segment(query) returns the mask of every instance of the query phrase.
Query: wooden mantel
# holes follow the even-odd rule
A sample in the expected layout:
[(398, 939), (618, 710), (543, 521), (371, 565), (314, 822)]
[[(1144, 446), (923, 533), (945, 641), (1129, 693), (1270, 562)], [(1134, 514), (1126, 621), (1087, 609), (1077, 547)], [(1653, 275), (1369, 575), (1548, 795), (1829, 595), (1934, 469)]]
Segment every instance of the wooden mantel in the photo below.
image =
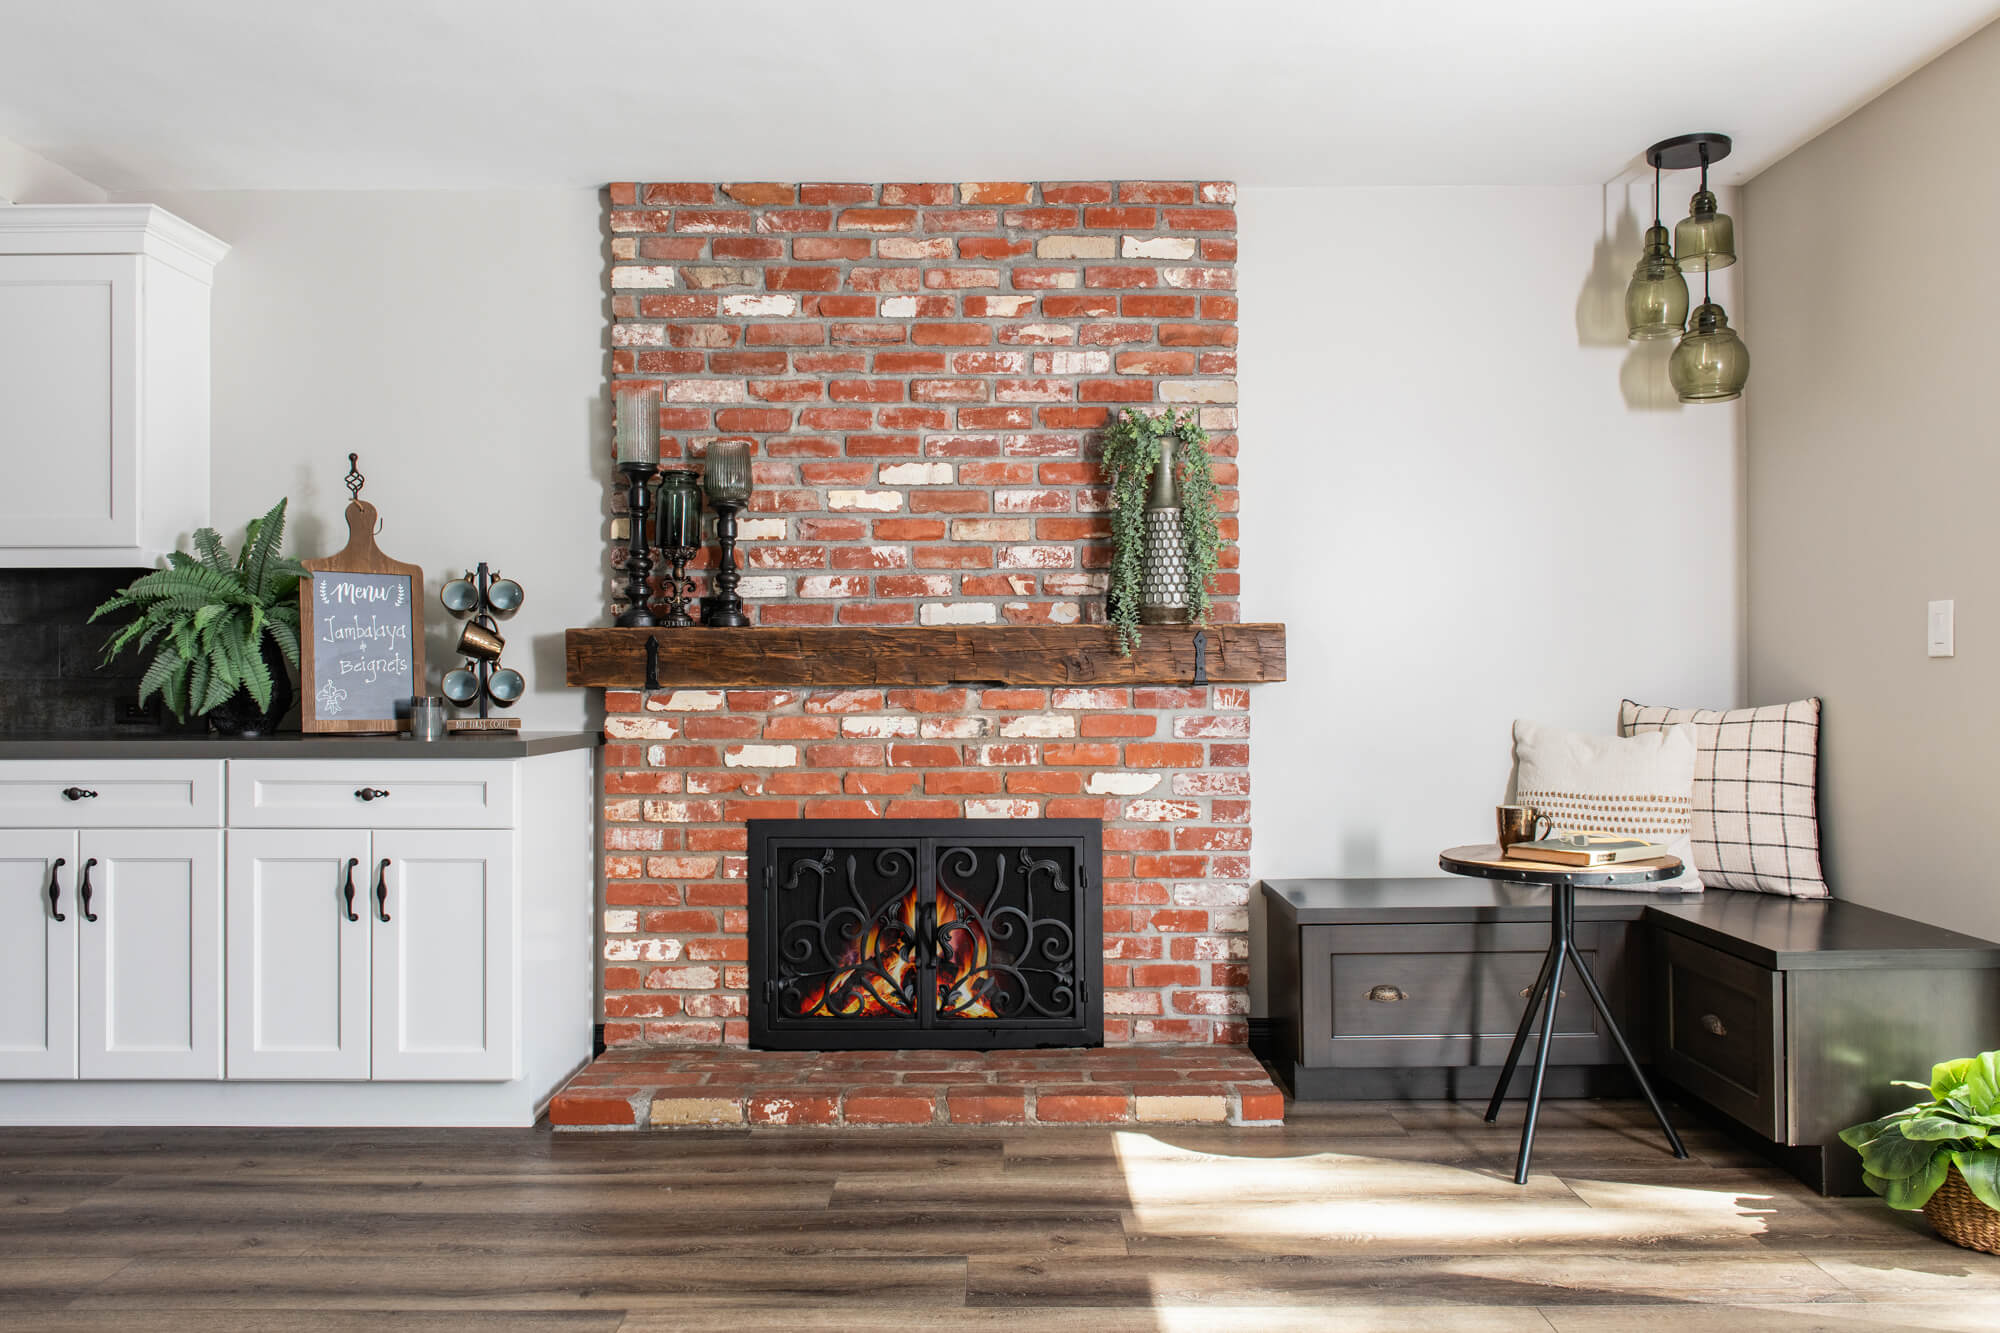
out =
[[(1274, 623), (1143, 627), (1141, 643), (1130, 657), (1118, 656), (1113, 629), (1101, 624), (1069, 626), (713, 628), (572, 628), (566, 634), (567, 683), (573, 687), (625, 688), (1000, 684), (1028, 686), (1099, 685), (1189, 685), (1196, 680), (1198, 634), (1207, 682), (1217, 684), (1269, 683), (1286, 679), (1285, 626)], [(655, 676), (648, 681), (648, 640), (657, 644)]]

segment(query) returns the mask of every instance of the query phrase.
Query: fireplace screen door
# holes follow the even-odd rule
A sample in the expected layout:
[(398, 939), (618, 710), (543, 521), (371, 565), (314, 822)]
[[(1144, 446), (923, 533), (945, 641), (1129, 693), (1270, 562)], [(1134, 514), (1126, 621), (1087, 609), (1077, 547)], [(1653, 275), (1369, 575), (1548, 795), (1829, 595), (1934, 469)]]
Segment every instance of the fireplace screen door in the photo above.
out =
[(1094, 820), (818, 820), (749, 822), (750, 1043), (764, 1049), (983, 1048), (1102, 1044), (1101, 825)]

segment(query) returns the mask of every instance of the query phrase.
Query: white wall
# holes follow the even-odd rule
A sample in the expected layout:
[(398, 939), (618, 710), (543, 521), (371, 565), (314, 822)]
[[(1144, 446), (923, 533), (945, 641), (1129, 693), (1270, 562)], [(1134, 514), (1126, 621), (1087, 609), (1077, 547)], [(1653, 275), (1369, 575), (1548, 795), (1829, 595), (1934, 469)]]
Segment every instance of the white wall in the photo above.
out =
[(434, 687), (459, 629), (435, 602), (439, 581), (484, 558), (524, 584), (525, 609), (504, 627), (507, 662), (528, 674), (530, 695), (515, 711), (530, 729), (576, 727), (587, 722), (587, 694), (563, 686), (562, 630), (603, 619), (609, 459), (603, 392), (605, 326), (601, 206), (594, 191), (536, 192), (253, 192), (144, 195), (234, 246), (217, 271), (214, 291), (212, 519), (234, 541), (246, 521), (288, 495), (294, 520), (287, 548), (310, 557), (344, 546), (347, 454), (354, 450), (384, 524), (378, 540), (389, 555), (421, 565), (429, 576), (427, 659)]
[[(2000, 493), (2000, 391), (1995, 391), (2000, 278), (1993, 234), (2000, 198), (1992, 131), (2000, 119), (2000, 25), (1973, 37), (1758, 177), (1747, 190), (1760, 234), (1785, 238), (1745, 268), (1759, 331), (1750, 389), (1750, 657), (1753, 694), (1766, 701), (1817, 694), (1825, 698), (1821, 808), (1829, 876), (1836, 895), (1990, 938), (2000, 938), (2000, 896), (1990, 842), (1994, 810), (2000, 807), (2000, 725), (1991, 699), (2000, 645), (2000, 525), (1993, 502)], [(1930, 660), (1925, 652), (1926, 601), (1956, 599), (1957, 656)]]
[[(1245, 618), (1288, 623), (1289, 682), (1253, 689), (1253, 872), (1259, 876), (1433, 875), (1441, 848), (1489, 838), (1511, 767), (1510, 721), (1521, 716), (1609, 734), (1621, 695), (1668, 705), (1732, 706), (1740, 701), (1740, 413), (1734, 404), (1680, 408), (1664, 381), (1664, 344), (1636, 351), (1624, 338), (1621, 294), (1639, 249), (1639, 223), (1618, 191), (1483, 189), (1245, 189), (1240, 208), (1243, 565)], [(1665, 213), (1684, 215), (1693, 177), (1668, 177)], [(1720, 280), (1716, 292), (1738, 321), (1733, 295)], [(1650, 211), (1650, 179), (1630, 199)]]
[(0, 204), (64, 204), (105, 202), (106, 192), (91, 182), (8, 139), (0, 138)]

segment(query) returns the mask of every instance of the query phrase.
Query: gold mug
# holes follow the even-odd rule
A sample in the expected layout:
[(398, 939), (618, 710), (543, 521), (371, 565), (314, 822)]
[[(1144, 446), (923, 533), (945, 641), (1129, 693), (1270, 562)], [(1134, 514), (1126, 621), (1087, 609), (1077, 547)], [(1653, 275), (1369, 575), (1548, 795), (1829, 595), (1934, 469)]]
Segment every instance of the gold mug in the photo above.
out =
[(496, 661), (504, 649), (505, 640), (500, 634), (475, 620), (465, 623), (457, 647), (457, 653), (477, 660)]
[(1554, 823), (1548, 816), (1540, 814), (1532, 805), (1496, 805), (1498, 841), (1502, 850), (1521, 842), (1537, 840), (1553, 835)]

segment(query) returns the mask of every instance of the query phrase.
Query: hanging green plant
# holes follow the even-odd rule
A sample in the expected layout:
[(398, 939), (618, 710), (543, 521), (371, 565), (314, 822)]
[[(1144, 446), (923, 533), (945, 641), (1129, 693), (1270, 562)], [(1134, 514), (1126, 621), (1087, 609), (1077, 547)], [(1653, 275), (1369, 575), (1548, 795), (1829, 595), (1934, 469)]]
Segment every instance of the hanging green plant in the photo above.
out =
[(1146, 492), (1166, 439), (1176, 439), (1175, 470), (1180, 489), (1181, 524), (1191, 583), (1190, 620), (1204, 625), (1210, 605), (1209, 581), (1218, 568), (1222, 545), (1207, 434), (1194, 412), (1172, 410), (1152, 417), (1126, 407), (1102, 436), (1102, 458), (1111, 480), (1113, 556), (1108, 601), (1121, 655), (1129, 656), (1138, 642)]

